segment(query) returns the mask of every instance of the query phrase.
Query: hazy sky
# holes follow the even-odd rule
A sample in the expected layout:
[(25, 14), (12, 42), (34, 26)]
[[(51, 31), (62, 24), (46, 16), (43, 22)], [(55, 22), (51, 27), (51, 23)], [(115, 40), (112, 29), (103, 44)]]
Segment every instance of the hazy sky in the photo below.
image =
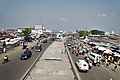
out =
[(57, 29), (61, 30), (74, 31), (77, 29), (83, 29), (87, 30), (94, 29), (106, 30), (110, 32), (112, 31), (119, 32), (120, 32), (120, 0), (0, 0), (0, 28), (15, 28), (27, 26), (37, 24), (42, 24), (44, 25), (46, 29)]

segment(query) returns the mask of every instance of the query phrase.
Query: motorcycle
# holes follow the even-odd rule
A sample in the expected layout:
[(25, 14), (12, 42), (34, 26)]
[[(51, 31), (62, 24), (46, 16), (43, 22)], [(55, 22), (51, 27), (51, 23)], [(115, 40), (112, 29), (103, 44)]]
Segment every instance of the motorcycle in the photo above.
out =
[(9, 60), (8, 56), (5, 56), (4, 59), (3, 63), (5, 63), (9, 61)]
[(34, 49), (34, 46), (32, 46), (31, 49)]
[(22, 49), (26, 49), (27, 47), (27, 45), (23, 45)]

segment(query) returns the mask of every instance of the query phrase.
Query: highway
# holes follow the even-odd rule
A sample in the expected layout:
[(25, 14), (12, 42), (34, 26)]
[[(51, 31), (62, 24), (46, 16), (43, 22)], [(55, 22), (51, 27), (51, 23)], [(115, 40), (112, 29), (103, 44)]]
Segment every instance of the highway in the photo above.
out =
[[(30, 67), (39, 55), (42, 55), (43, 53), (50, 44), (50, 42), (46, 42), (48, 43), (43, 43), (42, 46), (42, 51), (40, 52), (35, 52), (34, 48), (33, 50), (31, 50), (33, 54), (32, 57), (31, 57), (27, 60), (21, 60), (20, 57), (21, 53), (25, 51), (26, 50), (22, 50), (21, 47), (16, 48), (14, 51), (11, 51), (4, 54), (9, 54), (10, 60), (10, 61), (4, 64), (2, 64), (2, 61), (4, 60), (0, 59), (0, 80), (20, 80), (21, 78)], [(1, 53), (0, 55), (2, 55)]]
[[(114, 80), (120, 80), (120, 76), (119, 75), (120, 71), (115, 72), (110, 69), (112, 68), (107, 68), (103, 65), (99, 67), (92, 66), (92, 67), (87, 73), (85, 72), (79, 72), (78, 70), (78, 73), (81, 78), (81, 80), (109, 80), (109, 78), (112, 78)], [(69, 52), (71, 56), (74, 63), (75, 63), (76, 60), (80, 59), (84, 59), (84, 57), (85, 56), (81, 55), (76, 56), (74, 53), (73, 55), (71, 50), (69, 50)], [(67, 40), (67, 44), (68, 43), (72, 44), (73, 42), (71, 40)]]

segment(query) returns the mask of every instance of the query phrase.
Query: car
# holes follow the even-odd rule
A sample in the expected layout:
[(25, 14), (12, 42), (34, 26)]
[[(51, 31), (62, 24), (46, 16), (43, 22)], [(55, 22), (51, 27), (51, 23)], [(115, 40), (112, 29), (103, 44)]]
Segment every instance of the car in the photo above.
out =
[(69, 44), (68, 42), (67, 46), (71, 46), (70, 42)]
[(34, 51), (38, 52), (42, 51), (42, 46), (41, 45), (37, 45), (35, 48), (36, 50)]
[(55, 38), (51, 38), (48, 40), (53, 41), (55, 40)]
[(47, 39), (43, 39), (42, 41), (43, 43), (47, 43)]
[(89, 64), (84, 60), (76, 60), (76, 62), (75, 63), (79, 71), (82, 71), (87, 72), (89, 69)]
[(32, 52), (28, 50), (22, 53), (20, 58), (21, 60), (25, 60), (29, 59), (32, 55)]

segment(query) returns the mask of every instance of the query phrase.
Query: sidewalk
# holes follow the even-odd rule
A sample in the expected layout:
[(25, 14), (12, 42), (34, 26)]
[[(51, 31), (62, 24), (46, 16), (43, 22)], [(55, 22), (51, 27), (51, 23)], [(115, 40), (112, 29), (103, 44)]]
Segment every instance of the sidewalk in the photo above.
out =
[(40, 59), (38, 63), (37, 63), (35, 68), (34, 68), (30, 74), (30, 76), (28, 76), (27, 80), (74, 80), (74, 75), (71, 69), (71, 64), (70, 66), (69, 60), (67, 54), (64, 53), (64, 41), (60, 42), (56, 42), (58, 41), (54, 42), (46, 49), (46, 50)]

